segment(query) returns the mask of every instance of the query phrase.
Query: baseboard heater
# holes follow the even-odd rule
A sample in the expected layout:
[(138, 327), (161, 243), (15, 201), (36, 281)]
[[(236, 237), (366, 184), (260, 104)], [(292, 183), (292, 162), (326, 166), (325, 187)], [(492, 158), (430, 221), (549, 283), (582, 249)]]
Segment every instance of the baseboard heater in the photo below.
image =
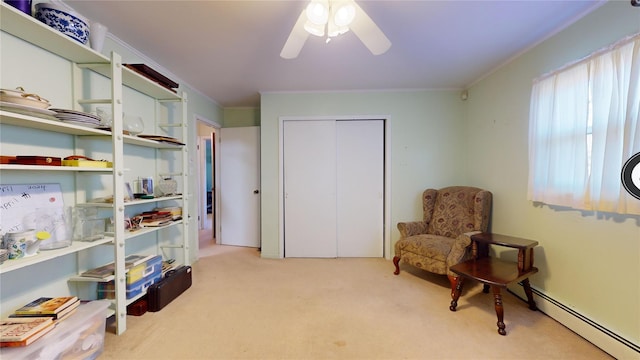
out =
[[(584, 315), (574, 310), (553, 298), (532, 287), (532, 291), (535, 295), (560, 309), (595, 329), (606, 335), (612, 339), (627, 347), (631, 350), (640, 353), (640, 346), (623, 337), (609, 329), (596, 322)], [(522, 296), (508, 289), (509, 293), (510, 292), (523, 301), (527, 302)], [(573, 329), (570, 329), (582, 337), (593, 343), (593, 341), (591, 341)], [(553, 318), (554, 317), (546, 313), (539, 308), (540, 311)], [(608, 352), (605, 348), (604, 351)], [(557, 321), (562, 322), (557, 319)]]

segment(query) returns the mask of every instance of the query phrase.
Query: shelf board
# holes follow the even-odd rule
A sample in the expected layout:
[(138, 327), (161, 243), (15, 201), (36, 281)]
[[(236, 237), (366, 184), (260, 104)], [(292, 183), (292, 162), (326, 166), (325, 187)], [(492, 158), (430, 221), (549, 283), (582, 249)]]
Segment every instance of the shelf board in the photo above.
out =
[[(6, 32), (68, 60), (80, 64), (85, 64), (93, 70), (105, 76), (110, 78), (109, 58), (85, 45), (68, 37), (60, 32), (8, 5), (3, 2), (0, 5), (0, 22), (2, 31)], [(122, 66), (123, 84), (159, 100), (181, 101), (181, 96), (129, 69)]]
[(130, 305), (131, 304), (137, 300), (141, 298), (147, 294), (146, 290), (129, 299), (126, 299), (126, 305)]
[(102, 130), (76, 125), (66, 123), (53, 118), (38, 117), (36, 116), (13, 112), (4, 110), (0, 110), (0, 124), (5, 124), (42, 130), (53, 132), (64, 133), (74, 135), (97, 136), (109, 136), (112, 134), (108, 131)]
[(124, 84), (141, 92), (159, 100), (167, 100), (178, 101), (182, 98), (176, 93), (159, 85), (152, 81), (125, 67), (123, 67), (122, 72)]
[(161, 149), (176, 150), (181, 150), (185, 146), (176, 144), (161, 142), (130, 135), (124, 135), (124, 142), (127, 144), (137, 145), (141, 146)]
[(29, 171), (60, 171), (83, 172), (99, 172), (112, 173), (114, 169), (110, 168), (83, 167), (61, 166), (52, 166), (30, 165), (8, 164), (0, 164), (0, 170)]
[[(181, 200), (183, 199), (182, 195), (176, 195), (172, 196), (164, 196), (156, 197), (152, 199), (137, 199), (130, 201), (125, 201), (124, 205), (127, 206), (139, 205), (171, 200)], [(86, 203), (77, 204), (76, 206), (81, 207), (88, 207), (109, 208), (113, 207), (113, 202), (88, 202)]]
[(128, 232), (124, 235), (126, 240), (146, 234), (152, 233), (157, 231), (178, 225), (183, 223), (183, 220), (178, 220), (164, 226), (154, 227), (145, 227), (138, 230), (132, 232)]
[(111, 281), (115, 279), (115, 276), (113, 275), (108, 276), (103, 278), (91, 277), (83, 276), (77, 275), (79, 276), (74, 276), (69, 278), (68, 280), (70, 281), (77, 282), (107, 282)]
[[(82, 136), (100, 136), (107, 140), (111, 140), (112, 133), (109, 131), (65, 123), (54, 118), (44, 117), (13, 112), (5, 110), (0, 110), (0, 124), (4, 124), (16, 126), (36, 129), (53, 132)], [(180, 150), (185, 146), (174, 144), (161, 142), (129, 135), (123, 135), (123, 143), (152, 148), (175, 150)]]
[(36, 255), (24, 258), (5, 261), (0, 267), (0, 274), (8, 273), (8, 272), (33, 265), (38, 263), (43, 262), (59, 257), (85, 250), (97, 246), (114, 242), (112, 237), (106, 237), (105, 238), (91, 242), (73, 241), (71, 245), (67, 247), (53, 250), (42, 250)]

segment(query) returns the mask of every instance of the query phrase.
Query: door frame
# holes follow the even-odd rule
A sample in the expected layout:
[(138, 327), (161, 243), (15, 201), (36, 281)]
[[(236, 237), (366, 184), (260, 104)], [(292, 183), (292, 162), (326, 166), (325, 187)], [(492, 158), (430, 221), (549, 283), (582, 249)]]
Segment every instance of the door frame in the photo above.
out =
[(279, 207), (278, 211), (279, 215), (279, 257), (284, 259), (284, 156), (284, 149), (283, 145), (284, 137), (284, 121), (337, 120), (382, 120), (384, 123), (384, 197), (383, 206), (384, 210), (383, 231), (383, 240), (384, 258), (391, 259), (390, 236), (391, 208), (391, 125), (390, 115), (336, 115), (334, 116), (280, 116), (278, 121), (279, 143), (278, 149), (279, 153), (279, 167), (278, 172), (279, 176), (278, 195)]
[[(207, 205), (206, 197), (203, 197), (204, 194), (201, 189), (210, 190), (206, 188), (206, 148), (205, 150), (207, 140), (211, 141), (211, 147), (214, 147), (211, 134), (207, 135), (197, 135), (198, 142), (199, 160), (199, 165), (198, 188), (200, 191), (198, 194), (198, 229), (201, 230), (207, 228), (205, 225), (205, 220), (207, 217), (206, 209)], [(215, 188), (215, 178), (213, 179), (213, 188)], [(215, 167), (215, 159), (212, 159), (212, 163)], [(215, 174), (215, 171), (211, 172)]]
[[(214, 156), (214, 176), (213, 180), (215, 191), (213, 195), (216, 199), (220, 199), (220, 158), (219, 145), (220, 137), (215, 135), (215, 141), (212, 141), (213, 152)], [(197, 202), (198, 210), (196, 213), (201, 217), (201, 209), (204, 208), (206, 217), (206, 191), (203, 193), (200, 183), (204, 175), (201, 172), (201, 165), (204, 161), (204, 151), (200, 151), (198, 156), (200, 157), (198, 161), (198, 175), (195, 181), (197, 185), (198, 192), (193, 195), (197, 197), (198, 201)], [(195, 136), (197, 141), (196, 144), (199, 144), (200, 136), (198, 132), (198, 123), (201, 123), (206, 126), (214, 128), (214, 132), (219, 134), (219, 130), (223, 127), (217, 123), (195, 113), (196, 127)], [(215, 200), (214, 204), (215, 208), (213, 209), (215, 218), (214, 236), (216, 240), (220, 238), (220, 202)], [(197, 230), (200, 230), (200, 222), (198, 222)], [(208, 138), (211, 138), (210, 133)]]

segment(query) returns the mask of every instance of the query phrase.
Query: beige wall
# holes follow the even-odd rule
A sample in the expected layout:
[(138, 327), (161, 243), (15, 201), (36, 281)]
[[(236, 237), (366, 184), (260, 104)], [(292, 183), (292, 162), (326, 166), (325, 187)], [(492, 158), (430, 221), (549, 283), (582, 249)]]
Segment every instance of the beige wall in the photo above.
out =
[(241, 108), (224, 108), (224, 127), (241, 127), (260, 126), (260, 108), (239, 107)]
[[(381, 92), (306, 93), (300, 94), (263, 93), (261, 104), (261, 175), (262, 257), (280, 257), (283, 251), (280, 243), (279, 184), (280, 179), (279, 136), (279, 117), (292, 118), (360, 116), (388, 119), (390, 132), (391, 184), (390, 216), (392, 226), (390, 243), (398, 239), (398, 233), (394, 223), (403, 220), (419, 219), (421, 210), (420, 195), (425, 187), (440, 187), (452, 184), (465, 184), (466, 135), (463, 119), (463, 109), (457, 91), (413, 91)], [(313, 165), (313, 159), (309, 159), (309, 165)]]
[(582, 57), (623, 37), (640, 31), (640, 9), (631, 7), (627, 1), (609, 2), (590, 15), (505, 66), (470, 89), (466, 106), (469, 152), (468, 161), (470, 174), (478, 185), (492, 190), (494, 194), (492, 231), (538, 240), (540, 245), (536, 250), (535, 262), (540, 272), (531, 279), (533, 287), (640, 346), (640, 281), (636, 278), (640, 271), (640, 217), (587, 212), (570, 209), (536, 205), (527, 200), (529, 99), (533, 78)]

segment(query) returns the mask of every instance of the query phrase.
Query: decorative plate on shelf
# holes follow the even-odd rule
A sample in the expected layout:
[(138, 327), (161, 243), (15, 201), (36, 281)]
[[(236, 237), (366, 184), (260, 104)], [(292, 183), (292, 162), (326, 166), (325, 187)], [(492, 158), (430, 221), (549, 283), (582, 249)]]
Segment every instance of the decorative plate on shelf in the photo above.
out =
[(87, 127), (92, 128), (99, 128), (100, 126), (100, 124), (96, 124), (79, 121), (67, 120), (60, 120), (64, 123), (74, 125)]
[(63, 114), (74, 115), (82, 117), (86, 117), (94, 119), (98, 121), (102, 120), (101, 119), (100, 117), (94, 114), (75, 110), (67, 109), (53, 108), (49, 109), (59, 114)]
[(101, 118), (96, 115), (89, 113), (78, 111), (66, 109), (56, 109), (50, 109), (55, 112), (55, 117), (60, 120), (67, 123), (77, 125), (95, 128), (101, 126)]
[(21, 104), (13, 103), (2, 101), (0, 101), (0, 108), (10, 111), (14, 112), (23, 113), (27, 115), (31, 115), (35, 116), (42, 115), (55, 116), (56, 112), (47, 109), (39, 108)]

